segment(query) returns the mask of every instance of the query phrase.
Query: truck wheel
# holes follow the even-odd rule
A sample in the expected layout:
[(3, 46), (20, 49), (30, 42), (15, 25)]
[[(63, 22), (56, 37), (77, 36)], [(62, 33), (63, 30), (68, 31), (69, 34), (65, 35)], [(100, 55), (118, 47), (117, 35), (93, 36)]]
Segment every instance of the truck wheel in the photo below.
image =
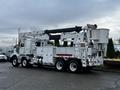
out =
[(25, 59), (23, 60), (22, 61), (22, 67), (28, 67), (28, 63), (29, 64), (27, 60)]
[(65, 70), (65, 62), (61, 60), (60, 60), (56, 62), (55, 66), (58, 71), (62, 71)]
[(70, 60), (68, 67), (69, 65), (69, 71), (75, 73), (75, 72), (79, 72), (80, 70), (80, 63), (79, 65), (78, 61), (72, 60), (71, 62)]
[(14, 67), (18, 67), (19, 65), (17, 57), (12, 57), (12, 64)]

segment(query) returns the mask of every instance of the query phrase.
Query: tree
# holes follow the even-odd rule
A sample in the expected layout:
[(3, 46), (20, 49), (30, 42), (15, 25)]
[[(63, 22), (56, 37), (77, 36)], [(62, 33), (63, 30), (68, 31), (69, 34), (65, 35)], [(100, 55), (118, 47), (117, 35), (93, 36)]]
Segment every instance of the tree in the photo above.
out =
[(107, 46), (107, 57), (110, 58), (114, 58), (115, 56), (115, 51), (112, 38), (110, 38)]

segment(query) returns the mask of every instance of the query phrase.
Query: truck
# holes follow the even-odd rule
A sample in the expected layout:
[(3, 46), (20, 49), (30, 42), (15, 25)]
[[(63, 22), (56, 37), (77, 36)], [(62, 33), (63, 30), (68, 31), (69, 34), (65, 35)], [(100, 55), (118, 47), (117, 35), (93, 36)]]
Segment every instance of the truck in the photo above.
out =
[(69, 28), (56, 29), (46, 30), (33, 31), (29, 32), (20, 32), (18, 36), (18, 44), (10, 57), (11, 62), (14, 67), (22, 66), (22, 67), (26, 68), (30, 66), (35, 66), (35, 65), (39, 67), (46, 66), (55, 67), (58, 71), (62, 71), (67, 70), (74, 73), (86, 70), (91, 70), (93, 66), (94, 67), (98, 67), (103, 65), (103, 58), (106, 56), (107, 46), (109, 35), (109, 29), (105, 28), (97, 28), (97, 26), (96, 24), (92, 25), (91, 24), (87, 24), (87, 25), (83, 27), (81, 26), (77, 26)]

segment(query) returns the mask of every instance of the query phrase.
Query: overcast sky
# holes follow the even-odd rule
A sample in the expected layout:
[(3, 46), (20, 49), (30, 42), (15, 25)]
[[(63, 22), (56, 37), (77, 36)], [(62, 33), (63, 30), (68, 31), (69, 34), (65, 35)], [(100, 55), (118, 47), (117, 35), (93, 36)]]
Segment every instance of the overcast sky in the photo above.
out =
[[(35, 27), (42, 29), (56, 28), (69, 27), (85, 25), (89, 23), (92, 24), (96, 23), (97, 25), (98, 23), (98, 27), (107, 28), (111, 29), (110, 30), (110, 37), (111, 37), (115, 38), (113, 39), (120, 38), (120, 0), (0, 0), (0, 41), (1, 45), (7, 44), (5, 43), (10, 40), (15, 42), (15, 38), (13, 38), (17, 36), (17, 30), (20, 26), (22, 30), (24, 30), (30, 28), (34, 29)], [(12, 43), (10, 42), (8, 42), (8, 43)]]

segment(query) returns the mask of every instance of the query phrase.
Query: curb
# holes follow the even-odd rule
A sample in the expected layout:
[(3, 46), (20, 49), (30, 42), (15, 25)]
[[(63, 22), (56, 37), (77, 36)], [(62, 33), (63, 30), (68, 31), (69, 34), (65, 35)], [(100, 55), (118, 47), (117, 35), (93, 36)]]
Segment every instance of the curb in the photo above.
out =
[(106, 67), (101, 67), (99, 68), (93, 68), (94, 71), (100, 71), (107, 72), (120, 73), (120, 68), (116, 68)]

